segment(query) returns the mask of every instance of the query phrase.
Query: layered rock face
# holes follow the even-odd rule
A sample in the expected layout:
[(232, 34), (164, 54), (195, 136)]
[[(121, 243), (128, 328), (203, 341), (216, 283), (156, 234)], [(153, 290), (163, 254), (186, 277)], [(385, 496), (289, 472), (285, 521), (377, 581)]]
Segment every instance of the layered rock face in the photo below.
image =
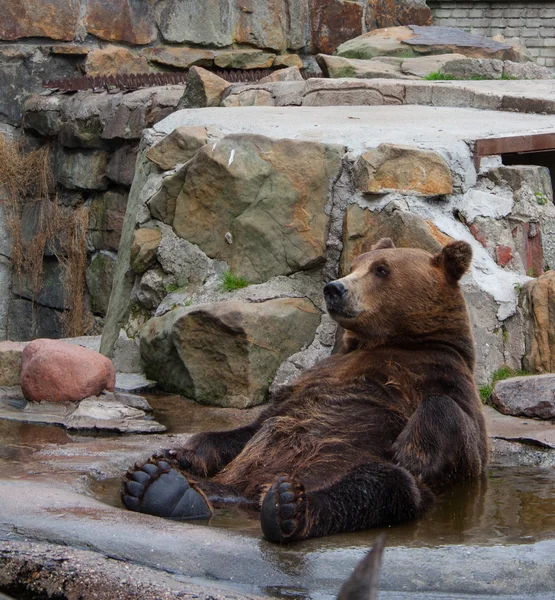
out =
[[(162, 387), (208, 404), (243, 407), (263, 402), (274, 387), (287, 381), (331, 352), (335, 342), (335, 326), (323, 309), (322, 288), (325, 282), (349, 271), (352, 260), (382, 237), (392, 237), (397, 246), (422, 248), (435, 254), (451, 239), (466, 239), (474, 246), (474, 270), (463, 282), (476, 338), (478, 383), (486, 383), (491, 373), (504, 364), (520, 368), (527, 353), (527, 309), (519, 299), (520, 290), (541, 265), (541, 270), (555, 266), (551, 245), (551, 222), (555, 215), (549, 171), (543, 167), (493, 165), (477, 173), (466, 144), (445, 147), (429, 142), (422, 147), (406, 144), (360, 142), (356, 127), (330, 143), (331, 134), (312, 132), (309, 123), (296, 139), (249, 133), (226, 133), (226, 119), (252, 109), (206, 109), (175, 114), (144, 134), (123, 234), (102, 349), (109, 356), (121, 331), (140, 340), (142, 357), (148, 376), (159, 381)], [(274, 107), (267, 110), (266, 133), (274, 117), (292, 114)], [(364, 109), (357, 108), (350, 119), (362, 119)], [(322, 125), (336, 113), (322, 114)]]
[(410, 24), (431, 25), (431, 12), (423, 1), (376, 3), (360, 0), (245, 0), (238, 2), (227, 0), (163, 0), (155, 2), (128, 0), (60, 0), (54, 8), (51, 2), (25, 2), (6, 0), (0, 27), (0, 52), (0, 120), (17, 126), (21, 120), (23, 103), (30, 94), (41, 92), (43, 80), (74, 76), (84, 72), (90, 75), (110, 75), (118, 73), (141, 73), (188, 68), (195, 65), (242, 69), (302, 65), (300, 57), (321, 52), (331, 54), (341, 43), (375, 28)]

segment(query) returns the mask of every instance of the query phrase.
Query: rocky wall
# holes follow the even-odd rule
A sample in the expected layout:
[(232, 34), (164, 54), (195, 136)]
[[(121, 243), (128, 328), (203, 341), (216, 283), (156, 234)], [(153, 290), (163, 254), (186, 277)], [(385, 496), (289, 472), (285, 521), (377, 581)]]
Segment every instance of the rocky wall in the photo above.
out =
[[(386, 143), (367, 150), (352, 149), (352, 133), (345, 132), (344, 144), (331, 143), (314, 132), (309, 139), (283, 139), (249, 133), (223, 133), (228, 125), (218, 128), (211, 118), (211, 127), (174, 126), (191, 111), (182, 111), (144, 134), (127, 211), (114, 284), (101, 350), (112, 357), (120, 339), (139, 339), (142, 359), (148, 376), (157, 380), (164, 389), (180, 393), (204, 403), (243, 407), (263, 402), (274, 385), (285, 382), (332, 351), (337, 329), (324, 310), (322, 291), (324, 283), (348, 271), (351, 260), (383, 236), (392, 237), (398, 246), (419, 247), (435, 253), (450, 239), (467, 239), (474, 247), (474, 267), (463, 283), (476, 339), (477, 381), (484, 384), (500, 365), (520, 367), (526, 354), (527, 311), (518, 300), (524, 283), (555, 265), (551, 244), (555, 209), (549, 171), (543, 167), (505, 167), (498, 162), (477, 174), (468, 148), (463, 143), (454, 151)], [(202, 124), (204, 112), (198, 112), (194, 120)]]
[(339, 44), (372, 29), (412, 23), (423, 25), (431, 23), (431, 14), (423, 0), (392, 1), (360, 0), (176, 0), (54, 0), (22, 2), (18, 0), (7, 0), (3, 5), (3, 14), (0, 23), (0, 121), (18, 125), (21, 119), (23, 104), (30, 94), (40, 92), (43, 80), (73, 76), (85, 73), (92, 75), (109, 75), (116, 72), (139, 73), (185, 69), (193, 65), (212, 66), (227, 68), (259, 68), (302, 65), (301, 59), (318, 52), (332, 53)]
[[(85, 92), (67, 96), (54, 94), (33, 97), (26, 105), (23, 126), (28, 146), (46, 146), (50, 152), (51, 169), (59, 202), (70, 212), (84, 208), (87, 212), (86, 312), (89, 329), (80, 333), (100, 333), (107, 310), (129, 191), (133, 179), (139, 142), (144, 128), (149, 127), (172, 112), (183, 92), (183, 86), (170, 86), (114, 94)], [(43, 264), (43, 286), (34, 303), (29, 277), (25, 276), (20, 280), (11, 274), (12, 247), (5, 217), (0, 214), (0, 339), (27, 340), (37, 337), (59, 338), (64, 335), (62, 312), (68, 305), (64, 289), (63, 272), (53, 252), (47, 248)], [(30, 241), (40, 228), (40, 212), (31, 206), (22, 212), (22, 236)]]

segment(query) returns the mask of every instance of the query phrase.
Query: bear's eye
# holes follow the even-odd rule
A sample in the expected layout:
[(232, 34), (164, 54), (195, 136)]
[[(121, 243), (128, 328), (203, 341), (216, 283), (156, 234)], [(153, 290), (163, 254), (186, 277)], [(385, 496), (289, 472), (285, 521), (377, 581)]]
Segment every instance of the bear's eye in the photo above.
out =
[(375, 269), (375, 274), (379, 277), (386, 277), (389, 273), (389, 272), (388, 268), (382, 265), (381, 266), (377, 266)]

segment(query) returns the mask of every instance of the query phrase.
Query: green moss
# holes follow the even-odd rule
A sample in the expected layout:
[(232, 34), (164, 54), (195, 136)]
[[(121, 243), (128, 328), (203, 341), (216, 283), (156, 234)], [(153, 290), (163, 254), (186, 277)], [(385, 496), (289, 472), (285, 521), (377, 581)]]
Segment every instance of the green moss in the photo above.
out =
[(423, 77), (424, 80), (436, 81), (455, 80), (487, 81), (492, 80), (516, 80), (519, 78), (509, 75), (503, 74), (498, 78), (478, 74), (472, 75), (468, 77), (458, 77), (454, 75), (450, 74), (443, 74), (438, 70)]
[(179, 287), (180, 286), (176, 283), (172, 283), (165, 286), (165, 290), (167, 293), (171, 293), (176, 291)]
[(245, 278), (233, 274), (229, 269), (222, 274), (220, 279), (221, 283), (220, 288), (224, 291), (229, 292), (234, 290), (243, 288), (248, 286), (251, 283)]
[(447, 74), (442, 74), (439, 70), (434, 72), (433, 72), (423, 77), (424, 80), (433, 81), (454, 80), (458, 79), (453, 75)]
[(484, 404), (489, 404), (490, 400), (495, 384), (499, 381), (514, 377), (531, 375), (526, 371), (518, 369), (512, 369), (507, 366), (503, 366), (493, 373), (491, 383), (480, 387), (479, 390), (480, 398)]

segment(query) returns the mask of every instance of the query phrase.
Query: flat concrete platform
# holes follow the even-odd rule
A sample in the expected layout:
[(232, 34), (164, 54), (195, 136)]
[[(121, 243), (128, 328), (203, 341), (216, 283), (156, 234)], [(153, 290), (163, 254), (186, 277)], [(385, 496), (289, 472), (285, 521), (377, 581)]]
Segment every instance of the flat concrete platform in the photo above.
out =
[(208, 108), (177, 111), (154, 126), (154, 131), (167, 134), (180, 126), (211, 126), (222, 130), (225, 134), (240, 133), (254, 133), (270, 137), (344, 144), (352, 151), (358, 152), (375, 147), (382, 143), (405, 144), (434, 149), (448, 149), (460, 146), (461, 142), (471, 143), (479, 139), (487, 138), (555, 133), (555, 116), (526, 114), (464, 108), (402, 105), (385, 106), (338, 106), (316, 107), (295, 106), (281, 107), (266, 107)]

